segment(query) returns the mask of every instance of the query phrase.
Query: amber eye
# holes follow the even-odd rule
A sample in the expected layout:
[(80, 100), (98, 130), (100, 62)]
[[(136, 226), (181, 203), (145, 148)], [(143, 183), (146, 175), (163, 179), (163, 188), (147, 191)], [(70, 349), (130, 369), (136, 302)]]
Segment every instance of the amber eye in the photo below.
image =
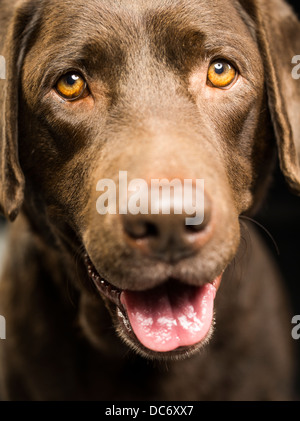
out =
[(78, 99), (82, 96), (85, 91), (86, 93), (87, 86), (85, 81), (81, 75), (75, 72), (69, 72), (60, 78), (56, 85), (56, 89), (59, 95), (66, 99), (70, 100), (74, 100)]
[(209, 68), (208, 73), (208, 80), (214, 87), (221, 88), (225, 88), (232, 84), (235, 79), (236, 79), (237, 73), (236, 69), (232, 65), (227, 62), (223, 60), (219, 60), (212, 63)]

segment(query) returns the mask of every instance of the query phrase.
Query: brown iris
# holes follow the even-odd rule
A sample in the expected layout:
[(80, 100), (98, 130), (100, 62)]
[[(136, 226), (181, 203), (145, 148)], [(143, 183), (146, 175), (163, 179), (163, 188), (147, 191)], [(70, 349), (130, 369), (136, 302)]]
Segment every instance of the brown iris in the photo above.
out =
[(211, 84), (215, 87), (220, 88), (225, 88), (229, 86), (233, 83), (237, 76), (237, 72), (233, 66), (227, 62), (222, 60), (214, 61), (210, 66), (208, 72), (208, 79)]
[(56, 85), (56, 89), (59, 95), (66, 99), (71, 100), (75, 100), (80, 98), (86, 90), (86, 83), (82, 76), (78, 73), (74, 72), (69, 72), (60, 78)]

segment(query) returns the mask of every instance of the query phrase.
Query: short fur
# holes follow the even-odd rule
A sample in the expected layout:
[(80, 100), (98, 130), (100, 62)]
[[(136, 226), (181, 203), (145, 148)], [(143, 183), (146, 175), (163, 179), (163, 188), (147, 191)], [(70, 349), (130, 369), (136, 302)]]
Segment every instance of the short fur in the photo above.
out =
[[(252, 215), (264, 197), (278, 151), (282, 171), (294, 193), (300, 193), (299, 155), (300, 151), (300, 83), (291, 78), (291, 58), (300, 52), (300, 24), (290, 8), (281, 0), (149, 0), (90, 0), (26, 0), (22, 1), (0, 0), (0, 52), (7, 60), (7, 81), (0, 81), (1, 97), (0, 210), (11, 222), (9, 249), (0, 287), (0, 312), (7, 320), (7, 339), (0, 342), (0, 394), (3, 399), (18, 400), (160, 399), (181, 400), (264, 400), (291, 399), (293, 370), (289, 319), (277, 269), (254, 230), (240, 222), (240, 215)], [(115, 215), (100, 217), (95, 211), (97, 179), (106, 178), (117, 179), (119, 170), (128, 171), (129, 178), (204, 178), (213, 209), (212, 237), (194, 255), (173, 264), (144, 254), (126, 243), (121, 218)], [(198, 286), (213, 279), (226, 268), (215, 306), (216, 327), (211, 339), (201, 351), (178, 361), (167, 354), (165, 362), (149, 362), (144, 357), (157, 358), (127, 337), (120, 324), (113, 305), (100, 297), (88, 277), (84, 261), (86, 251), (103, 277), (120, 289), (142, 290), (154, 287), (170, 277)], [(241, 75), (234, 88), (225, 91), (208, 89), (206, 83), (207, 68), (212, 59), (221, 57), (235, 63)], [(70, 69), (80, 71), (86, 78), (92, 95), (71, 103), (60, 101), (53, 88), (58, 78)], [(137, 352), (132, 353), (111, 327)]]

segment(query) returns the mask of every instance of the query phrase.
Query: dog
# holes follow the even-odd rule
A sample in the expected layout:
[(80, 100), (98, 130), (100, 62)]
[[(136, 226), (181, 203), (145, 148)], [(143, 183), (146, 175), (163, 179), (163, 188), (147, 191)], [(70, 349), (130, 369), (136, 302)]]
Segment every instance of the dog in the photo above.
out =
[[(0, 210), (10, 222), (8, 246), (0, 287), (0, 313), (6, 322), (6, 339), (0, 341), (0, 395), (3, 400), (286, 400), (293, 399), (293, 354), (288, 304), (280, 275), (271, 255), (248, 219), (254, 215), (265, 197), (277, 158), (288, 185), (295, 194), (300, 194), (299, 142), (300, 83), (291, 76), (293, 56), (300, 54), (300, 24), (290, 7), (283, 0), (151, 0), (146, 2), (138, 0), (65, 0), (0, 0), (0, 54), (6, 59), (6, 80), (1, 81), (1, 135)], [(142, 180), (150, 187), (152, 180), (193, 180), (204, 180), (204, 221), (199, 225), (186, 225), (187, 212), (177, 213), (171, 201), (169, 216), (161, 212), (163, 205), (158, 199), (158, 213), (97, 212), (96, 204), (99, 199), (98, 180), (110, 180), (120, 192), (119, 172), (126, 173), (128, 181)], [(127, 186), (127, 205), (134, 197)]]

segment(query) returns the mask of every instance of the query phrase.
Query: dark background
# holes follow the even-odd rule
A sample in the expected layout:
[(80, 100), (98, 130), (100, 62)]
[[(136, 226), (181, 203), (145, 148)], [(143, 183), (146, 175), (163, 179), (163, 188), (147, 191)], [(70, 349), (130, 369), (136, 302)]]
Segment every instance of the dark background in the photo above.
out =
[[(280, 251), (280, 255), (278, 259), (290, 288), (291, 296), (295, 309), (300, 315), (300, 221), (300, 197), (295, 197), (289, 192), (285, 182), (279, 170), (277, 169), (274, 182), (269, 193), (269, 196), (258, 216), (257, 219), (264, 223), (264, 226), (269, 229), (276, 241)], [(290, 0), (289, 2), (294, 8), (300, 18), (300, 0)], [(300, 118), (300, 106), (299, 108), (299, 120)], [(297, 35), (300, 37), (300, 33)], [(300, 51), (296, 53), (300, 54)]]
[[(272, 241), (261, 231), (274, 254), (285, 280), (292, 306), (293, 315), (300, 315), (300, 197), (293, 196), (290, 192), (277, 166), (273, 183), (269, 192), (267, 199), (258, 215), (256, 216), (256, 220), (262, 223), (272, 235), (277, 244), (280, 254), (278, 255), (276, 249), (273, 245)], [(295, 342), (298, 358), (298, 389), (300, 394), (300, 340)], [(300, 17), (300, 0), (290, 0), (289, 2)], [(299, 120), (300, 118), (300, 106), (299, 108)], [(300, 55), (300, 51), (295, 53)]]
[[(278, 255), (275, 247), (269, 237), (261, 229), (261, 232), (274, 255), (279, 265), (285, 280), (292, 307), (292, 315), (300, 314), (300, 197), (293, 196), (289, 191), (278, 167), (275, 172), (274, 180), (272, 184), (267, 198), (256, 218), (272, 235), (278, 246), (280, 254)], [(295, 342), (299, 363), (298, 376), (298, 389), (300, 393), (300, 340)], [(291, 3), (300, 18), (300, 0), (290, 0), (289, 3)], [(0, 230), (4, 222), (0, 216)], [(299, 120), (300, 118), (300, 106), (299, 108)], [(300, 51), (296, 53), (300, 54)]]

